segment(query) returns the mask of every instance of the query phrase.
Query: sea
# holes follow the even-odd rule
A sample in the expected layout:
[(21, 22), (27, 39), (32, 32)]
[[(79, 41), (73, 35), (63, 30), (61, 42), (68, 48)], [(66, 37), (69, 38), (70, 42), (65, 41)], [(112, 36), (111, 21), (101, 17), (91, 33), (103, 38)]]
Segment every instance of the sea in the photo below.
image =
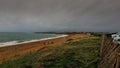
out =
[(60, 36), (57, 34), (48, 34), (34, 33), (20, 32), (0, 32), (0, 46), (9, 44), (20, 43), (26, 41), (28, 41), (40, 39), (53, 37)]

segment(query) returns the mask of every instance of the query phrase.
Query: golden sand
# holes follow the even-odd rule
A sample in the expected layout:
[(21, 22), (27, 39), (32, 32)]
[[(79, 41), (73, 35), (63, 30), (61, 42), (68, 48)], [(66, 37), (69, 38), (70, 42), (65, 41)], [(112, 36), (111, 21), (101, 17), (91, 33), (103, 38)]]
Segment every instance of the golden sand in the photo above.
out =
[(35, 52), (44, 48), (51, 45), (54, 46), (63, 45), (61, 44), (70, 43), (75, 41), (79, 41), (77, 40), (84, 38), (88, 38), (89, 36), (90, 35), (82, 34), (70, 34), (67, 36), (63, 36), (50, 39), (40, 40), (25, 43), (13, 45), (8, 46), (0, 47), (0, 62), (2, 62), (6, 60), (12, 59), (12, 58), (20, 56), (33, 52)]

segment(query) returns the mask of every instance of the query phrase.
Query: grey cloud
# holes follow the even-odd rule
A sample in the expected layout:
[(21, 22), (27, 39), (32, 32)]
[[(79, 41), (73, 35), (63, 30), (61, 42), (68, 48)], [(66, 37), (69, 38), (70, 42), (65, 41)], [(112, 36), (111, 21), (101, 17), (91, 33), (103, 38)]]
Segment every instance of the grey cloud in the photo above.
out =
[(120, 22), (120, 0), (0, 0), (0, 31), (119, 31), (120, 27), (119, 28)]

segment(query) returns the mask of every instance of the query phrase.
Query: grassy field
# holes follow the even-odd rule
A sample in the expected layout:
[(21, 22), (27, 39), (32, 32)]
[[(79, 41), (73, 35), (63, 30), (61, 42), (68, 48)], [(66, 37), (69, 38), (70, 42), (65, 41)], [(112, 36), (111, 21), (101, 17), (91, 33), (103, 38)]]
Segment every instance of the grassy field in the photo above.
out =
[(90, 38), (88, 39), (83, 39), (76, 42), (62, 45), (54, 46), (48, 46), (34, 53), (31, 53), (24, 56), (22, 56), (18, 58), (12, 59), (14, 60), (9, 60), (0, 64), (0, 68), (97, 68), (99, 60), (99, 54), (100, 42), (100, 38)]

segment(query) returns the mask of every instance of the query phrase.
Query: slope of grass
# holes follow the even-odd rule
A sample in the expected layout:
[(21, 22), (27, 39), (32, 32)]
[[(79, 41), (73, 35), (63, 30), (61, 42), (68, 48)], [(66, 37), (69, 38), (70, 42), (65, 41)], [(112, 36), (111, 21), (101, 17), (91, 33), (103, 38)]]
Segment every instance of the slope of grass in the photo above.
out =
[(98, 38), (92, 38), (88, 39), (84, 39), (77, 42), (72, 43), (63, 45), (53, 46), (48, 46), (45, 48), (35, 53), (31, 53), (21, 57), (14, 59), (15, 60), (10, 60), (5, 62), (0, 65), (0, 68), (97, 68), (98, 65), (97, 65), (99, 61), (99, 55), (100, 39)]

